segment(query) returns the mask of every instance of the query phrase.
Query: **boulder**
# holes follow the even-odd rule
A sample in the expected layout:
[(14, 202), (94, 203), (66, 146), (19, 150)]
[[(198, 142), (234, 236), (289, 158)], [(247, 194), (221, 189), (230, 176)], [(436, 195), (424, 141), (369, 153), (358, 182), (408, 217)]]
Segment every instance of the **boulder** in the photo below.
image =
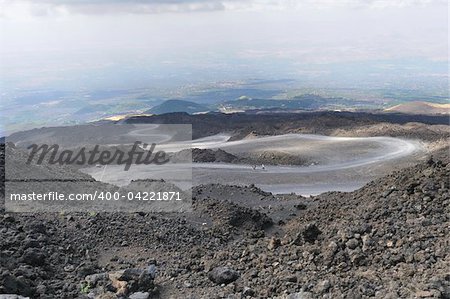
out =
[(208, 278), (213, 282), (217, 284), (227, 284), (232, 282), (236, 280), (240, 277), (240, 274), (236, 271), (228, 267), (216, 267), (208, 273)]

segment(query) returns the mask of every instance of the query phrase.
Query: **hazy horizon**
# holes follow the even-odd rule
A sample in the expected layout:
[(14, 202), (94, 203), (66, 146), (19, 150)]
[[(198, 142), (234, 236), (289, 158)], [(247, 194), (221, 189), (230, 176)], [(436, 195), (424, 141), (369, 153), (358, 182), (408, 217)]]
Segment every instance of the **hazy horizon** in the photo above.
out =
[[(73, 100), (84, 101), (97, 91), (123, 90), (127, 91), (145, 89), (145, 95), (155, 99), (176, 98), (202, 89), (240, 86), (259, 80), (293, 80), (291, 84), (270, 85), (281, 90), (303, 88), (349, 88), (365, 90), (386, 88), (416, 90), (434, 95), (448, 96), (448, 1), (381, 1), (377, 0), (325, 1), (251, 0), (247, 1), (157, 0), (139, 0), (117, 1), (113, 0), (69, 1), (44, 0), (30, 1), (22, 0), (14, 1), (2, 0), (0, 4), (0, 42), (2, 111), (13, 111), (17, 105), (32, 102), (38, 109), (50, 109), (68, 97)], [(29, 100), (30, 93), (40, 93), (36, 100)], [(51, 100), (42, 93), (52, 93)]]

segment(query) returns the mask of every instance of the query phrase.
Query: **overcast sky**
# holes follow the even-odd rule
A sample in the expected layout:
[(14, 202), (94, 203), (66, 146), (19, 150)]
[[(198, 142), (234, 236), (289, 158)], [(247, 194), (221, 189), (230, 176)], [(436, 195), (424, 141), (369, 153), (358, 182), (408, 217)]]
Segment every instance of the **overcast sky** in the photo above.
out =
[[(360, 61), (418, 59), (434, 62), (444, 62), (448, 60), (448, 5), (446, 0), (323, 0), (319, 1), (303, 0), (116, 0), (0, 0), (0, 18), (1, 48), (3, 69), (13, 72), (23, 67), (50, 61), (61, 68), (76, 67), (99, 67), (120, 61), (143, 59), (167, 64), (212, 65), (218, 67), (236, 63), (243, 64), (263, 61), (274, 66), (280, 61), (288, 61), (294, 65), (342, 63)], [(73, 53), (89, 53), (91, 59), (83, 60)], [(65, 59), (57, 59), (62, 53)]]

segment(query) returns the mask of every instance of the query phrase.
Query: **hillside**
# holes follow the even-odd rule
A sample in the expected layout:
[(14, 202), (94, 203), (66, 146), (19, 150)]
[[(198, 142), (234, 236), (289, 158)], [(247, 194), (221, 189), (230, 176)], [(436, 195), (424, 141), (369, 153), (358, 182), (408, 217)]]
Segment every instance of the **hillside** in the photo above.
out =
[[(0, 185), (0, 268), (0, 294), (16, 294), (31, 298), (78, 298), (82, 299), (129, 298), (284, 298), (450, 298), (448, 231), (450, 199), (449, 185), (450, 163), (448, 149), (449, 125), (442, 125), (447, 116), (427, 116), (390, 113), (377, 114), (320, 112), (281, 115), (211, 114), (192, 115), (181, 113), (129, 118), (127, 122), (166, 123), (174, 120), (193, 124), (194, 134), (201, 135), (229, 132), (237, 139), (250, 136), (272, 135), (290, 132), (319, 133), (335, 136), (400, 136), (436, 145), (429, 148), (433, 159), (421, 160), (414, 166), (403, 168), (396, 164), (396, 172), (385, 175), (352, 192), (329, 192), (309, 198), (294, 194), (272, 194), (252, 184), (231, 185), (216, 183), (195, 185), (192, 189), (192, 209), (183, 213), (116, 212), (118, 206), (108, 204), (114, 212), (17, 213), (5, 212), (4, 186)], [(96, 190), (117, 191), (119, 187), (97, 181), (76, 170), (57, 165), (43, 165), (25, 168), (26, 156), (16, 147), (7, 144), (9, 166), (8, 175), (17, 174), (25, 178), (41, 178), (76, 179), (88, 194)], [(203, 162), (235, 162), (238, 157), (221, 150), (198, 149), (193, 151), (193, 159)], [(52, 128), (43, 128), (14, 134), (11, 139), (22, 140), (49, 133)], [(95, 124), (65, 128), (65, 136), (72, 141)], [(148, 191), (150, 184), (161, 184), (141, 179), (121, 188), (126, 192), (140, 188)], [(5, 181), (5, 145), (0, 145), (0, 174)], [(107, 130), (123, 135), (118, 126)], [(53, 128), (60, 136), (64, 132)], [(418, 119), (431, 124), (417, 123)], [(101, 132), (99, 139), (107, 137)]]
[(450, 104), (440, 104), (428, 102), (416, 101), (414, 102), (403, 103), (386, 109), (383, 111), (390, 112), (395, 112), (409, 114), (450, 114)]
[(314, 298), (448, 298), (450, 293), (448, 237), (446, 229), (449, 224), (449, 165), (448, 156), (442, 161), (430, 161), (392, 174), (368, 184), (361, 189), (350, 193), (332, 192), (310, 198), (292, 195), (275, 196), (252, 186), (205, 185), (194, 188), (193, 193), (195, 199), (192, 213), (180, 215), (136, 213), (13, 214), (0, 209), (0, 236), (3, 241), (0, 250), (0, 293), (18, 294), (38, 298)]

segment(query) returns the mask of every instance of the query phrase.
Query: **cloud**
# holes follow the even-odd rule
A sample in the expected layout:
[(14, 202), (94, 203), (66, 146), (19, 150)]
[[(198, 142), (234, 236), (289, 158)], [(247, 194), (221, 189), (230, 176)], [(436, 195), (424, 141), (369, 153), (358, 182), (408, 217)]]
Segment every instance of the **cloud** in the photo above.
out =
[(147, 14), (170, 13), (182, 13), (206, 11), (218, 11), (226, 9), (223, 2), (218, 0), (169, 0), (165, 1), (161, 0), (125, 0), (121, 1), (117, 0), (93, 0), (89, 1), (85, 0), (0, 0), (0, 17), (12, 19), (27, 19), (35, 17), (52, 16), (65, 16), (73, 14), (89, 15), (126, 14)]
[(207, 11), (221, 11), (225, 10), (230, 11), (292, 10), (301, 9), (305, 7), (324, 8), (344, 7), (357, 8), (373, 8), (380, 9), (388, 7), (398, 7), (440, 5), (447, 5), (447, 0), (318, 0), (207, 0), (0, 0), (0, 17), (12, 18), (23, 17), (61, 16), (72, 14), (145, 14), (172, 13), (183, 13)]
[(249, 1), (224, 2), (224, 6), (229, 9), (258, 10), (270, 9), (271, 10), (290, 10), (301, 9), (305, 7), (322, 8), (337, 8), (341, 7), (348, 8), (377, 8), (400, 7), (418, 6), (441, 5), (447, 5), (447, 0), (318, 0), (253, 0)]

